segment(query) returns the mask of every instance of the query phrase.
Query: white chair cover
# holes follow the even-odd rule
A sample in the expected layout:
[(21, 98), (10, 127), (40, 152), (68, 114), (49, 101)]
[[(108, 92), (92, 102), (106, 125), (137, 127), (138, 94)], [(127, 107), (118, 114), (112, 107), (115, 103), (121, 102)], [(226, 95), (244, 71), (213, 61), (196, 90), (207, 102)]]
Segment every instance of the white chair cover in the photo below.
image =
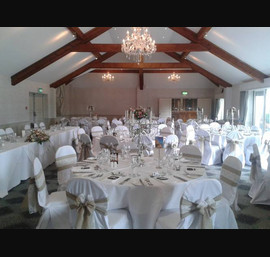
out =
[(268, 159), (270, 151), (270, 132), (268, 131), (269, 132), (265, 132), (263, 137), (262, 139), (262, 143), (259, 147), (259, 149), (261, 160), (261, 165), (263, 170), (267, 170), (268, 164)]
[(30, 130), (31, 129), (30, 124), (26, 124), (24, 127), (24, 130)]
[(243, 144), (242, 140), (245, 138), (243, 136), (239, 131), (235, 130), (233, 131), (231, 131), (227, 136), (227, 144), (224, 150), (223, 155), (223, 162), (225, 161), (228, 156), (234, 156), (238, 158), (242, 163), (242, 167), (246, 166), (245, 165), (245, 157), (242, 143)]
[(198, 147), (197, 147), (193, 145), (185, 145), (180, 148), (179, 153), (182, 154), (182, 157), (191, 161), (201, 163), (201, 159), (202, 157), (201, 152)]
[(65, 146), (59, 147), (57, 151), (56, 152), (55, 157), (56, 161), (55, 162), (57, 169), (57, 177), (59, 186), (58, 187), (58, 191), (62, 191), (65, 190), (68, 181), (71, 177), (71, 170), (73, 166), (77, 163), (77, 157), (76, 152), (72, 146), (67, 145)]
[(11, 128), (6, 128), (5, 132), (7, 136), (12, 135), (14, 134), (14, 130)]
[(191, 181), (188, 183), (183, 195), (180, 200), (180, 208), (177, 210), (165, 210), (161, 212), (157, 220), (156, 225), (156, 229), (238, 229), (237, 224), (233, 213), (226, 199), (222, 198), (222, 187), (219, 181), (215, 179), (200, 179)]
[(127, 127), (122, 125), (118, 125), (115, 129), (114, 131), (121, 136), (128, 137), (129, 135), (129, 131)]
[(159, 124), (158, 127), (158, 132), (159, 134), (162, 129), (167, 127), (167, 125), (163, 123), (161, 124)]
[(42, 130), (46, 130), (46, 127), (44, 122), (40, 122), (39, 126)]
[(257, 143), (258, 140), (257, 139), (255, 136), (249, 136), (244, 142), (244, 147), (243, 145), (244, 149), (245, 159), (245, 164), (250, 166), (251, 164), (250, 160), (250, 156), (253, 152), (253, 145)]
[(210, 132), (211, 129), (209, 124), (201, 124), (199, 127), (200, 129), (205, 130), (209, 132)]
[(69, 215), (70, 223), (72, 228), (81, 229), (128, 229), (132, 228), (130, 215), (127, 209), (108, 210), (109, 202), (108, 194), (104, 186), (100, 182), (84, 178), (74, 178), (69, 181), (67, 187), (66, 192), (70, 208), (69, 209)]
[(195, 130), (193, 126), (194, 125), (189, 125), (186, 127), (187, 143), (187, 144), (191, 144), (195, 142)]
[(36, 186), (38, 191), (37, 196), (39, 205), (43, 208), (43, 212), (41, 217), (36, 228), (39, 229), (66, 229), (70, 228), (68, 217), (68, 212), (69, 208), (66, 196), (64, 191), (59, 191), (48, 194), (46, 182), (43, 169), (41, 164), (38, 158), (35, 158), (34, 163), (34, 174)]
[(187, 130), (185, 129), (186, 130), (181, 130), (181, 137), (180, 138), (178, 147), (180, 148), (185, 145), (187, 144)]
[(87, 134), (81, 134), (81, 135), (77, 148), (78, 157), (78, 161), (82, 161), (88, 158), (89, 157), (93, 157), (94, 155), (91, 148), (91, 140), (89, 135)]
[(173, 129), (170, 127), (167, 126), (163, 128), (160, 130), (160, 136), (166, 137), (170, 135), (173, 135), (174, 133)]
[(80, 139), (80, 137), (82, 134), (86, 134), (85, 130), (83, 128), (79, 128), (77, 134), (78, 132), (77, 138)]
[(108, 149), (111, 151), (114, 150), (116, 150), (118, 145), (119, 145), (119, 142), (117, 138), (113, 136), (109, 135), (104, 135), (106, 136), (102, 136), (100, 140), (100, 148), (103, 149), (103, 148)]
[(211, 142), (211, 137), (209, 132), (200, 128), (199, 128), (196, 133), (196, 141), (195, 146), (197, 146), (200, 150), (202, 154), (202, 164), (208, 165), (212, 165), (221, 164), (222, 162), (222, 149), (217, 145), (213, 145)]
[(5, 130), (4, 129), (0, 129), (0, 136), (5, 136), (6, 134)]
[(177, 136), (175, 135), (170, 135), (166, 137), (164, 145), (165, 150), (166, 154), (170, 154), (174, 152), (178, 146), (179, 141)]
[(100, 151), (101, 150), (100, 145), (100, 139), (103, 135), (104, 133), (102, 127), (98, 126), (94, 126), (93, 128), (92, 126), (91, 132), (93, 140), (92, 144), (93, 144), (92, 150), (94, 155), (97, 156), (97, 155)]
[(221, 130), (221, 125), (217, 122), (213, 122), (209, 124), (210, 128), (210, 130), (214, 132), (218, 132), (219, 130), (220, 128)]
[[(153, 153), (154, 145), (152, 139), (147, 135), (141, 135), (140, 138), (141, 142), (141, 143), (143, 146), (143, 154), (144, 156), (148, 156), (153, 155), (154, 151)], [(134, 142), (138, 147), (139, 137), (137, 136), (135, 136), (134, 138)]]
[[(251, 164), (250, 180), (252, 184), (251, 185), (248, 195), (252, 198), (250, 202), (250, 203), (255, 204), (257, 204), (270, 205), (270, 170), (267, 170), (267, 172), (262, 172), (261, 164), (260, 159), (260, 154), (258, 148), (256, 144), (254, 144), (254, 149), (253, 153), (250, 158), (252, 165)], [(270, 161), (270, 157), (268, 157), (268, 161)]]
[(233, 156), (228, 156), (224, 162), (223, 162), (221, 171), (220, 176), (220, 181), (222, 185), (222, 193), (223, 197), (227, 199), (229, 203), (233, 208), (233, 209), (237, 211), (240, 210), (237, 203), (238, 201), (238, 193), (237, 189), (238, 185), (241, 175), (242, 169), (242, 165), (241, 161), (237, 158)]

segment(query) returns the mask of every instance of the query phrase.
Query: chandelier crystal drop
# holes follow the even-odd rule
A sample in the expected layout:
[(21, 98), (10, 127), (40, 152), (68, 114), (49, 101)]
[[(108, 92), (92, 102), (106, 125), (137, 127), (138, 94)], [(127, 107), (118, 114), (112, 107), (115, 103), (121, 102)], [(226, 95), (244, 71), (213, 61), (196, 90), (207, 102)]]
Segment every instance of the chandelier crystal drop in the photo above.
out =
[(180, 80), (180, 76), (174, 72), (173, 73), (173, 74), (168, 77), (168, 80), (172, 82), (175, 82)]
[(109, 82), (114, 81), (114, 76), (112, 75), (108, 72), (105, 74), (103, 74), (102, 79), (104, 81)]
[(132, 58), (138, 63), (142, 61), (142, 56), (149, 56), (157, 51), (156, 50), (155, 40), (153, 40), (148, 32), (148, 29), (145, 27), (132, 27), (133, 33), (132, 31), (131, 36), (128, 30), (126, 36), (123, 40), (123, 41), (121, 49), (123, 53), (125, 53), (127, 58), (130, 59)]

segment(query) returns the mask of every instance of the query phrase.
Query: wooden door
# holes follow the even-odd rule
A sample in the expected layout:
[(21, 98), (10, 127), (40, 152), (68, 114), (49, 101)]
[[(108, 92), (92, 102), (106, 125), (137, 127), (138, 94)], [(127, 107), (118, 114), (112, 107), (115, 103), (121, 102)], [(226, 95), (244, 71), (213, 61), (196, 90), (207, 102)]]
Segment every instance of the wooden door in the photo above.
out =
[(172, 99), (159, 99), (159, 117), (162, 118), (166, 118), (170, 117), (171, 119), (172, 113)]

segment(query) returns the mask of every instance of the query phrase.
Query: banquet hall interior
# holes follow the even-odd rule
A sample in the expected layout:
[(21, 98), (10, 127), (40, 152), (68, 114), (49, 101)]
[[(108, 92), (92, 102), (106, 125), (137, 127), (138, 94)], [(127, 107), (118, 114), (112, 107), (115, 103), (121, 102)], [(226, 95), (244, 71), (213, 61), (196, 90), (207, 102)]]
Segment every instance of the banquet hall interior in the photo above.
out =
[(270, 229), (270, 27), (0, 27), (0, 229)]

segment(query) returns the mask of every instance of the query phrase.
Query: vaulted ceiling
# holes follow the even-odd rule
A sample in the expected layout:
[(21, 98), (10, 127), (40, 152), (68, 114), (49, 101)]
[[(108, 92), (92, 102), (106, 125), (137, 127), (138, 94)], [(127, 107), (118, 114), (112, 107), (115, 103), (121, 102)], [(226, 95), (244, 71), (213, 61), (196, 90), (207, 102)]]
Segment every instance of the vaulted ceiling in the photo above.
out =
[(10, 76), (12, 86), (16, 86), (25, 79), (29, 79), (49, 84), (53, 89), (66, 84), (86, 73), (93, 72), (137, 73), (140, 79), (140, 89), (143, 89), (144, 73), (170, 73), (174, 71), (178, 73), (198, 73), (210, 80), (215, 86), (229, 87), (250, 80), (256, 80), (262, 83), (270, 74), (270, 27), (149, 27), (149, 32), (157, 45), (157, 52), (149, 58), (145, 58), (139, 64), (127, 59), (121, 51), (121, 44), (127, 30), (132, 30), (128, 27), (0, 27), (0, 74)]

